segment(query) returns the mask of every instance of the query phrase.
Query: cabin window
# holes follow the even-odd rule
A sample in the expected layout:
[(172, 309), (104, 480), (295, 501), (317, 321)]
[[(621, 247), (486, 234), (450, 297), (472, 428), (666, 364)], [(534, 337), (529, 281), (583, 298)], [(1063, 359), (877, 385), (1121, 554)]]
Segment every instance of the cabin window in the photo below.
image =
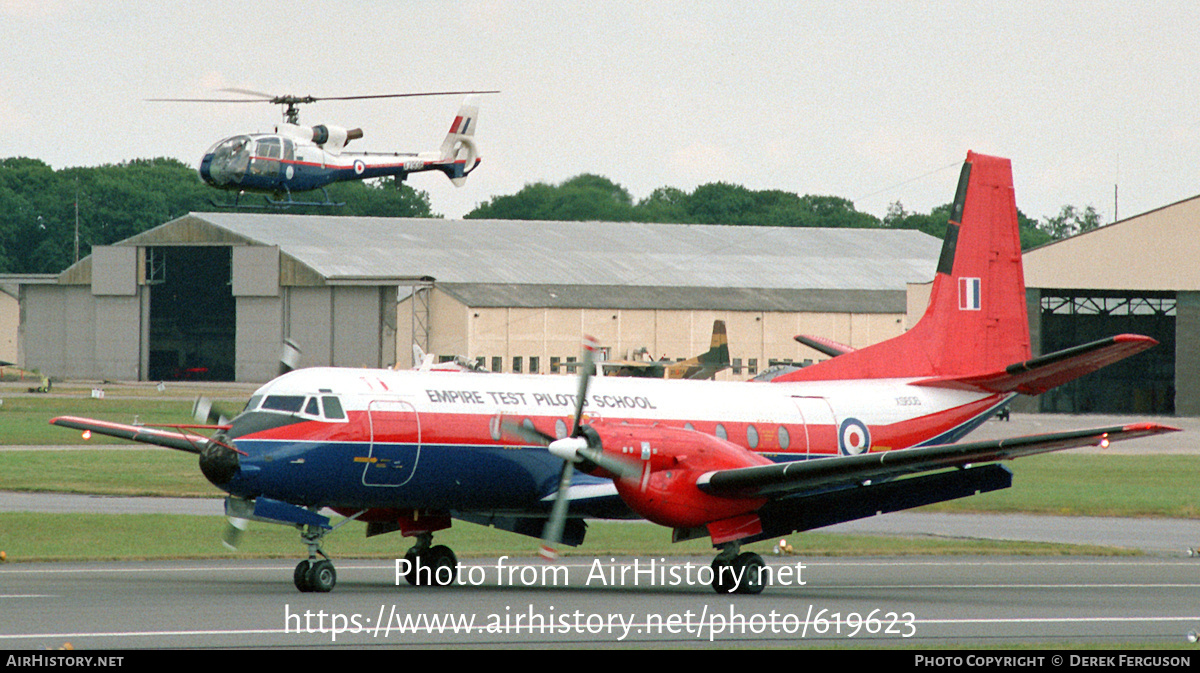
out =
[(282, 155), (280, 138), (264, 138), (257, 141), (253, 159), (250, 166), (250, 173), (257, 175), (275, 175), (278, 171), (279, 165), (278, 161)]
[(723, 440), (728, 440), (728, 434), (725, 427), (721, 424), (717, 424), (715, 431), (716, 436)]
[(568, 432), (567, 427), (565, 423), (562, 419), (557, 419), (555, 423), (555, 431), (557, 439), (561, 439), (566, 437)]
[(746, 436), (749, 448), (756, 449), (759, 443), (759, 435), (757, 429), (752, 425), (747, 425)]
[(779, 426), (777, 436), (779, 447), (785, 450), (789, 448), (790, 440), (790, 436), (785, 426)]

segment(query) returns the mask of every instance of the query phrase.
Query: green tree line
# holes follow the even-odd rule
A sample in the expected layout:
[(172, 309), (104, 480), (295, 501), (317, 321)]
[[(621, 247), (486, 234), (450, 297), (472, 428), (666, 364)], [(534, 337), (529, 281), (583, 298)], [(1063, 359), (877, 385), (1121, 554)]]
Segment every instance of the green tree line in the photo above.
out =
[[(54, 169), (36, 158), (0, 158), (0, 273), (58, 273), (75, 261), (75, 228), (78, 221), (80, 259), (95, 245), (109, 245), (191, 212), (215, 210), (214, 201), (228, 203), (233, 196), (202, 185), (194, 169), (174, 159), (159, 158), (88, 168)], [(465, 218), (478, 219), (635, 221), (640, 222), (774, 226), (887, 228), (916, 229), (940, 238), (945, 236), (949, 204), (925, 213), (910, 212), (895, 201), (882, 219), (857, 210), (850, 200), (833, 196), (803, 195), (777, 190), (756, 190), (721, 182), (702, 185), (689, 192), (672, 187), (662, 187), (636, 202), (625, 188), (602, 176), (582, 174), (558, 184), (530, 183), (514, 194), (494, 197), (473, 209)], [(402, 217), (440, 217), (432, 212), (428, 194), (392, 180), (352, 181), (330, 186), (331, 200), (346, 203), (338, 209), (294, 206), (282, 211), (268, 209), (261, 212)], [(1101, 223), (1095, 209), (1064, 206), (1058, 215), (1037, 221), (1018, 212), (1022, 245), (1026, 249), (1095, 228)], [(244, 196), (242, 204), (263, 205), (262, 197)]]
[[(858, 211), (850, 200), (833, 196), (802, 195), (776, 190), (755, 190), (719, 182), (702, 185), (689, 193), (673, 187), (658, 188), (645, 199), (636, 202), (624, 188), (601, 176), (583, 174), (554, 185), (542, 183), (530, 184), (515, 194), (495, 197), (467, 214), (467, 218), (490, 219), (630, 221), (668, 223), (824, 227), (861, 227), (915, 229), (943, 239), (949, 219), (950, 203), (934, 208), (928, 213), (908, 212), (900, 202), (891, 203), (883, 219)], [(1093, 229), (1101, 225), (1099, 213), (1091, 206), (1081, 209), (1065, 205), (1058, 215), (1037, 221), (1018, 211), (1018, 222), (1023, 250)]]

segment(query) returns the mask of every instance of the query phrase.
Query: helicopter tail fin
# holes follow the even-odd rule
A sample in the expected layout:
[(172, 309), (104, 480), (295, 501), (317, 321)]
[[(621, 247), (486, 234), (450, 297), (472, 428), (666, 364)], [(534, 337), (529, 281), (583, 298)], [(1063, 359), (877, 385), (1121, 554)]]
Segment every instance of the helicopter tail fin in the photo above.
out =
[(465, 183), (466, 176), (480, 163), (478, 151), (473, 138), (479, 114), (479, 100), (477, 96), (471, 96), (465, 99), (452, 123), (449, 131), (441, 146), (440, 159), (444, 164), (441, 169), (457, 187)]

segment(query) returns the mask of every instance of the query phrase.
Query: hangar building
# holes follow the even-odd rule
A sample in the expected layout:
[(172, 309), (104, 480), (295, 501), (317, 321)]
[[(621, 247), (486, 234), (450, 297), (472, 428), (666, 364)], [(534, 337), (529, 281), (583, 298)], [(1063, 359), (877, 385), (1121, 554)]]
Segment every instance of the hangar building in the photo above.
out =
[(1120, 333), (1139, 333), (1158, 339), (1159, 346), (1039, 396), (1040, 410), (1072, 413), (1127, 412), (1188, 416), (1200, 416), (1200, 265), (1200, 195), (1026, 252), (1023, 257), (1033, 349), (1045, 353)]
[(747, 378), (777, 364), (825, 357), (793, 341), (795, 334), (819, 335), (858, 348), (897, 335), (907, 328), (909, 286), (931, 280), (941, 246), (940, 240), (916, 231), (712, 226), (665, 224), (414, 219), (231, 213), (191, 213), (111, 246), (102, 246), (49, 282), (20, 285), (22, 365), (56, 376), (121, 380), (194, 379), (264, 381), (275, 375), (285, 339), (299, 345), (303, 366), (412, 366), (414, 344), (441, 359), (464, 356), (491, 370), (566, 374), (584, 333), (598, 337), (612, 359), (644, 349), (655, 358), (685, 358), (707, 350), (715, 318), (726, 320), (734, 368), (721, 376)]

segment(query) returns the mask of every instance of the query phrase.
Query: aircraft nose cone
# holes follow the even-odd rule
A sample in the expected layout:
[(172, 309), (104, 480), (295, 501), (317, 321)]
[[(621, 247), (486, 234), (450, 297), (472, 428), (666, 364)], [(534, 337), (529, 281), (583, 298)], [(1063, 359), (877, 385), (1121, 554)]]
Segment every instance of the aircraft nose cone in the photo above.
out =
[(199, 465), (202, 473), (214, 485), (220, 487), (230, 482), (237, 474), (240, 468), (237, 453), (220, 443), (210, 441), (200, 454)]
[(198, 172), (203, 182), (210, 185), (216, 186), (210, 170), (213, 157), (213, 154), (207, 154), (202, 159), (198, 168)]

